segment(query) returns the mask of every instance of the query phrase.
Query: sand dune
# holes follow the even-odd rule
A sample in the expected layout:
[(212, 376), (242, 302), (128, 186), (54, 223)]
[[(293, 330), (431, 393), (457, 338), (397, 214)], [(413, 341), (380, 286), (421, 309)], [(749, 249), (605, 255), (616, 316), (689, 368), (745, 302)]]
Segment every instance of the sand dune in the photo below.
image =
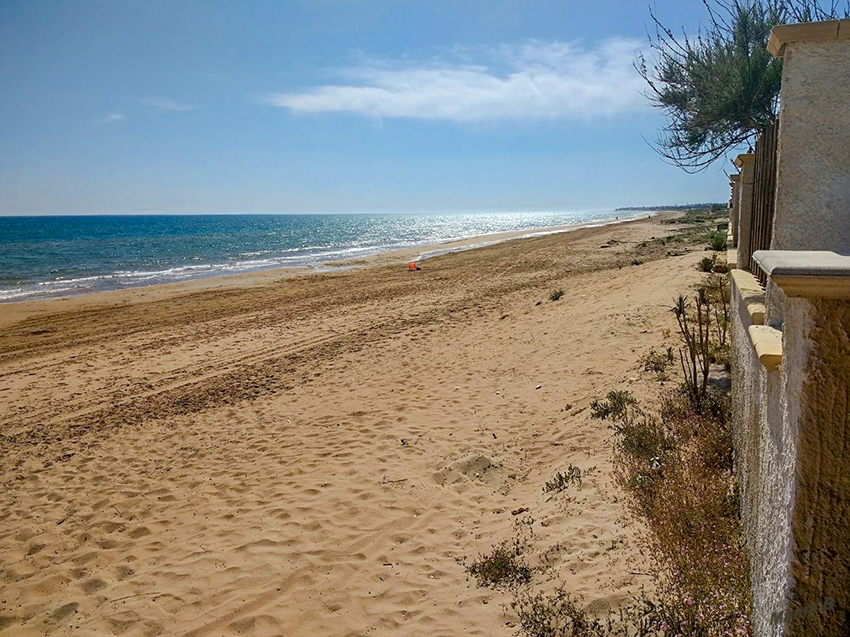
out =
[[(611, 389), (628, 386), (638, 394), (656, 391), (636, 362), (673, 327), (670, 300), (697, 280), (696, 254), (669, 255), (662, 246), (639, 249), (636, 243), (666, 231), (656, 220), (510, 242), (428, 260), (417, 274), (394, 262), (344, 272), (292, 278), (267, 273), (196, 289), (187, 286), (0, 307), (0, 470), (0, 635), (512, 635), (508, 593), (481, 588), (467, 578), (462, 562), (519, 533), (527, 538), (537, 584), (558, 578), (594, 607), (616, 605), (648, 581), (636, 534), (611, 475), (610, 431), (589, 417), (588, 403)], [(582, 486), (550, 499), (540, 487), (571, 462), (585, 472)], [(556, 287), (566, 292), (557, 303), (547, 299)]]

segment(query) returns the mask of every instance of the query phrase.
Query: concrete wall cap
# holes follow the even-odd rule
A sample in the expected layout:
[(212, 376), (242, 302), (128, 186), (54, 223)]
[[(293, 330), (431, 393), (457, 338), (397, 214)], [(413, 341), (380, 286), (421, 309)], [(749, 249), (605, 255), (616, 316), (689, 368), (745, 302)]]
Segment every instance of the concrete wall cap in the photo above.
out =
[(748, 329), (748, 334), (761, 364), (769, 371), (775, 371), (781, 363), (783, 351), (782, 342), (782, 332), (771, 327), (762, 325), (751, 325)]
[(807, 42), (820, 42), (833, 40), (850, 39), (850, 19), (780, 25), (773, 28), (768, 45), (768, 51), (775, 57), (783, 57), (785, 46), (790, 43)]
[(850, 299), (850, 257), (829, 251), (757, 250), (753, 255), (753, 259), (764, 272), (790, 297)]
[(757, 325), (763, 324), (765, 313), (765, 293), (758, 281), (751, 273), (739, 268), (729, 270), (729, 275), (740, 298), (750, 318), (752, 324)]
[(755, 153), (748, 153), (744, 154), (740, 154), (732, 161), (739, 169), (745, 166), (751, 164), (755, 162)]

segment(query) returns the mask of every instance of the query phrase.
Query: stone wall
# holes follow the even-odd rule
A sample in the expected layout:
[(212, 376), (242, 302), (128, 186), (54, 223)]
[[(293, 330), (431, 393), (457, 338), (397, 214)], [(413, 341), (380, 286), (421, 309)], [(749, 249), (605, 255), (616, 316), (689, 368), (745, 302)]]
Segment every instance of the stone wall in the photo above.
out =
[[(735, 469), (740, 489), (744, 534), (750, 552), (753, 600), (752, 624), (755, 637), (850, 636), (850, 20), (777, 26), (770, 39), (770, 53), (784, 58), (778, 145), (776, 202), (770, 251), (757, 251), (753, 259), (769, 278), (764, 291), (750, 272), (732, 269), (732, 408)], [(739, 207), (737, 266), (745, 269), (752, 264), (740, 255), (750, 212)]]
[(791, 562), (791, 581), (790, 600), (793, 606), (806, 606), (828, 597), (836, 598), (836, 611), (816, 613), (793, 622), (788, 635), (845, 635), (850, 634), (850, 517), (850, 346), (850, 302), (824, 299), (813, 300), (794, 299), (787, 305), (788, 324), (801, 327), (793, 337), (798, 349), (806, 349), (796, 361), (790, 333), (787, 368), (802, 366), (799, 400), (791, 401), (788, 408), (798, 407), (799, 412), (790, 414), (796, 421), (795, 455), (804, 461), (797, 463), (795, 474), (795, 497), (791, 530), (795, 545), (794, 558)]
[[(780, 287), (769, 281), (763, 315), (758, 302), (757, 283), (751, 274), (737, 270), (731, 276), (733, 313), (731, 326), (733, 373), (732, 401), (736, 475), (740, 490), (743, 528), (751, 559), (754, 635), (775, 637), (834, 636), (850, 634), (850, 300), (787, 297)], [(782, 345), (781, 364), (777, 367), (766, 366), (757, 354), (750, 328), (761, 323), (781, 329)], [(835, 610), (808, 613), (790, 622), (773, 623), (774, 614), (816, 605), (829, 598), (835, 599)]]

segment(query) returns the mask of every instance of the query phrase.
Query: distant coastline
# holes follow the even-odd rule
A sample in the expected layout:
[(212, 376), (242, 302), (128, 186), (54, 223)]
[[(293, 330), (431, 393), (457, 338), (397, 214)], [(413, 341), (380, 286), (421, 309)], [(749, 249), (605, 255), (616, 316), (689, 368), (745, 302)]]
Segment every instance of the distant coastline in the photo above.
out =
[(714, 202), (708, 202), (704, 203), (698, 203), (674, 205), (642, 206), (638, 206), (620, 207), (615, 209), (616, 212), (637, 211), (657, 211), (661, 210), (668, 211), (682, 211), (700, 209), (722, 208), (726, 207), (726, 203)]

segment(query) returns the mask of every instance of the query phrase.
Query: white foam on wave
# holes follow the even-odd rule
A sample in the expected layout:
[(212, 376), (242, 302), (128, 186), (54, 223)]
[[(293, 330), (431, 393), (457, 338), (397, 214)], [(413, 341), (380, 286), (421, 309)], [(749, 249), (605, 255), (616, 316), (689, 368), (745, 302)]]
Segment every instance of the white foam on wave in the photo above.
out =
[[(285, 267), (310, 267), (323, 271), (349, 268), (354, 266), (326, 266), (328, 262), (339, 261), (418, 246), (448, 244), (480, 236), (482, 241), (461, 246), (432, 249), (421, 253), (416, 260), (423, 260), (444, 254), (487, 246), (507, 240), (503, 238), (486, 239), (487, 237), (513, 231), (509, 228), (497, 228), (485, 233), (478, 227), (451, 236), (435, 237), (433, 231), (415, 241), (403, 239), (381, 243), (368, 238), (342, 245), (330, 243), (275, 249), (272, 257), (272, 249), (241, 253), (238, 260), (221, 263), (195, 263), (159, 269), (145, 270), (126, 270), (82, 276), (38, 281), (0, 289), (0, 302), (6, 302), (74, 295), (90, 292), (177, 282), (220, 275), (240, 273)], [(513, 230), (520, 232), (516, 237), (533, 237), (566, 231), (571, 226), (589, 227), (611, 224), (656, 213), (636, 212), (631, 214), (605, 215), (589, 219), (576, 215), (572, 222), (556, 226)], [(525, 215), (516, 213), (518, 219)]]

